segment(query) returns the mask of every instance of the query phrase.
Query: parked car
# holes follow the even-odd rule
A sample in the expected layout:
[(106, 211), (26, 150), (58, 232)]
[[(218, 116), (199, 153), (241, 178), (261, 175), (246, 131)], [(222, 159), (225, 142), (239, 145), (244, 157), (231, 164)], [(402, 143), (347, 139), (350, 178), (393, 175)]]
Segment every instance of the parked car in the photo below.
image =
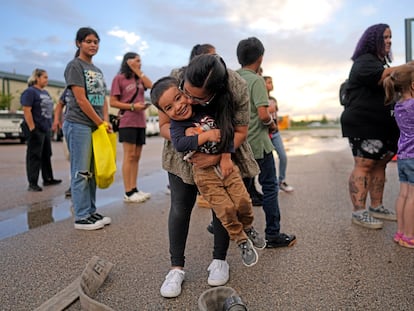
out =
[(25, 143), (26, 139), (22, 129), (21, 125), (24, 120), (23, 111), (12, 112), (5, 110), (0, 110), (0, 140), (11, 139), (18, 139), (21, 143)]
[(158, 116), (148, 116), (146, 120), (146, 135), (149, 136), (155, 136), (160, 134), (159, 121), (159, 120)]

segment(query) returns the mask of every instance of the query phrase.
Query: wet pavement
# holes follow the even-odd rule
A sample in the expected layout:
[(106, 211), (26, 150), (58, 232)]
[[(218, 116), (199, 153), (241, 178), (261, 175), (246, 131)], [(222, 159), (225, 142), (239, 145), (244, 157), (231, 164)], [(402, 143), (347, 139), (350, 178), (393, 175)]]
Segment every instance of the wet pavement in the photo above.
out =
[[(211, 219), (210, 210), (194, 207), (186, 252), (186, 278), (181, 296), (167, 300), (160, 296), (159, 289), (169, 265), (167, 225), (169, 196), (165, 194), (167, 177), (160, 165), (162, 138), (150, 137), (145, 147), (140, 168), (139, 186), (145, 191), (152, 193), (152, 199), (142, 204), (126, 204), (122, 202), (123, 185), (119, 171), (113, 186), (106, 190), (98, 190), (97, 203), (99, 211), (111, 217), (113, 223), (101, 230), (90, 232), (74, 230), (69, 201), (62, 195), (68, 186), (68, 164), (63, 155), (61, 143), (54, 143), (53, 165), (56, 178), (64, 179), (62, 185), (46, 187), (42, 193), (29, 193), (26, 189), (24, 166), (25, 145), (0, 145), (1, 198), (0, 213), (0, 310), (33, 310), (68, 285), (80, 274), (91, 257), (97, 255), (115, 264), (108, 278), (94, 298), (117, 310), (197, 310), (197, 300), (203, 291), (208, 289), (206, 270), (211, 260), (212, 238), (205, 228)], [(250, 269), (243, 266), (236, 246), (231, 243), (227, 259), (230, 265), (230, 281), (226, 284), (237, 291), (250, 310), (413, 310), (414, 251), (397, 246), (391, 239), (396, 227), (396, 222), (386, 222), (383, 229), (372, 231), (351, 224), (350, 215), (351, 208), (347, 192), (347, 180), (353, 162), (345, 140), (340, 137), (339, 129), (309, 131), (282, 131), (288, 153), (288, 182), (296, 188), (292, 194), (280, 193), (279, 197), (282, 219), (282, 231), (296, 234), (299, 242), (290, 249), (268, 249), (259, 251), (259, 263)], [(399, 187), (395, 162), (388, 165), (384, 204), (392, 209)], [(255, 225), (261, 232), (264, 228), (264, 216), (261, 208), (255, 207)], [(76, 303), (67, 310), (80, 310), (80, 303)], [(119, 152), (118, 167), (120, 171), (121, 156)]]

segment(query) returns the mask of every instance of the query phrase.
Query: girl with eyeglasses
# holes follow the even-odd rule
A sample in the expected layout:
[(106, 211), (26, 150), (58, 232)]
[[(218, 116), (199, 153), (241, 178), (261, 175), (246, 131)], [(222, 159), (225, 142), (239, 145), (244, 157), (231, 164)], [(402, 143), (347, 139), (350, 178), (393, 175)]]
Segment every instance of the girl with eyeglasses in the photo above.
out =
[[(220, 138), (228, 144), (233, 144), (237, 159), (244, 159), (236, 162), (243, 177), (252, 177), (258, 174), (258, 167), (252, 155), (250, 147), (246, 141), (249, 118), (249, 100), (245, 84), (237, 74), (223, 66), (222, 61), (218, 55), (201, 55), (198, 60), (205, 58), (210, 60), (206, 66), (194, 59), (187, 68), (175, 72), (175, 85), (170, 85), (172, 88), (158, 84), (158, 88), (154, 86), (151, 92), (151, 99), (153, 103), (158, 103), (167, 88), (174, 90), (186, 101), (191, 102), (195, 109), (201, 109), (203, 105), (206, 112), (214, 116), (217, 123), (223, 133), (227, 133)], [(177, 152), (171, 141), (172, 137), (170, 131), (170, 119), (168, 115), (160, 111), (160, 131), (165, 140), (163, 152), (163, 168), (168, 171), (169, 181), (171, 189), (171, 205), (168, 222), (170, 243), (171, 269), (167, 275), (160, 291), (162, 296), (170, 298), (179, 296), (181, 292), (181, 285), (184, 280), (185, 248), (191, 214), (196, 199), (197, 191), (193, 174), (193, 166), (199, 169), (211, 168), (219, 164), (223, 154), (208, 154), (197, 151), (191, 158), (191, 163), (183, 160), (183, 153)], [(230, 236), (213, 210), (213, 224), (214, 243), (213, 260), (208, 268), (209, 275), (207, 281), (210, 286), (218, 286), (226, 284), (229, 278), (229, 266), (226, 259)], [(178, 90), (178, 83), (180, 79), (185, 79), (181, 89), (186, 90), (186, 94)], [(211, 65), (221, 67), (221, 71), (213, 71)], [(232, 172), (221, 172), (225, 177)], [(233, 133), (227, 131), (234, 126)], [(214, 96), (207, 106), (206, 103)], [(230, 124), (226, 124), (230, 117)], [(251, 200), (247, 195), (247, 201)], [(248, 250), (253, 253), (253, 249)]]

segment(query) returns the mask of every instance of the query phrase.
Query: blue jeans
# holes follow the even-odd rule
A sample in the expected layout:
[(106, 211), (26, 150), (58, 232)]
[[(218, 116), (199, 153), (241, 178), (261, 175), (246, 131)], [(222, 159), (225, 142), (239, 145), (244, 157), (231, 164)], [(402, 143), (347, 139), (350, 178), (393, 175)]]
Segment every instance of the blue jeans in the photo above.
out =
[(280, 183), (284, 181), (286, 177), (287, 161), (287, 157), (282, 138), (279, 131), (277, 132), (272, 134), (272, 139), (271, 137), (272, 144), (273, 144), (278, 155), (279, 161), (279, 179), (278, 177), (279, 183)]
[[(184, 267), (185, 261), (185, 248), (188, 235), (191, 214), (196, 200), (197, 192), (197, 186), (184, 183), (181, 178), (173, 174), (168, 173), (170, 189), (171, 191), (171, 205), (169, 213), (168, 224), (169, 241), (170, 245), (171, 266), (175, 266)], [(222, 225), (220, 221), (213, 211), (213, 224), (214, 242), (213, 259), (225, 260), (229, 244), (229, 236), (226, 230)]]
[(75, 214), (75, 220), (85, 219), (96, 212), (96, 183), (94, 175), (94, 164), (92, 144), (92, 128), (82, 124), (66, 121), (65, 120), (63, 127), (63, 131), (67, 144), (70, 155), (71, 192), (73, 205)]
[(269, 154), (265, 154), (263, 159), (256, 159), (257, 162), (260, 168), (259, 181), (262, 186), (263, 198), (263, 202), (262, 206), (265, 214), (266, 224), (265, 232), (266, 238), (274, 237), (278, 235), (280, 231), (280, 213), (278, 199), (278, 186), (275, 165), (273, 154), (271, 151)]

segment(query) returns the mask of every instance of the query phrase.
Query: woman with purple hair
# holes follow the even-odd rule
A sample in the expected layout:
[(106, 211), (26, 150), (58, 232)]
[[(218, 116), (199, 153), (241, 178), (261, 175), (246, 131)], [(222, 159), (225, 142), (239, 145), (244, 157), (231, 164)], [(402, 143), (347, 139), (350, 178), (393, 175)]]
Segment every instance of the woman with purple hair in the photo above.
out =
[[(354, 160), (354, 166), (349, 179), (349, 192), (353, 206), (352, 223), (371, 229), (381, 229), (383, 225), (382, 219), (396, 221), (396, 214), (383, 206), (383, 195), (385, 180), (385, 172), (386, 166), (396, 153), (399, 131), (393, 115), (393, 105), (384, 106), (385, 93), (381, 82), (396, 68), (390, 68), (391, 56), (391, 28), (385, 24), (376, 24), (367, 28), (359, 40), (351, 58), (353, 63), (348, 80), (348, 90), (349, 102), (341, 116), (342, 133), (344, 137), (348, 137)], [(370, 199), (370, 207), (366, 210), (366, 201), (369, 193)]]

